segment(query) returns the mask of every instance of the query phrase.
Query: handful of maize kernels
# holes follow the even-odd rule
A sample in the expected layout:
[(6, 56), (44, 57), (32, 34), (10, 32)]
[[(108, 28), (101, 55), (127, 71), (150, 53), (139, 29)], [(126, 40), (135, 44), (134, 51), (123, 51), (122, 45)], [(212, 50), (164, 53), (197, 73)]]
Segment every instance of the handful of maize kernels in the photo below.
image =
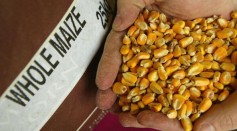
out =
[(121, 69), (118, 75), (117, 79), (112, 88), (119, 98), (119, 104), (122, 108), (122, 111), (129, 111), (134, 115), (145, 109), (149, 109), (157, 112), (161, 112), (171, 119), (179, 118), (183, 127), (186, 131), (192, 130), (194, 122), (215, 103), (218, 103), (225, 100), (237, 85), (236, 72), (235, 68), (237, 64), (237, 12), (232, 12), (230, 22), (219, 16), (215, 16), (208, 18), (200, 18), (185, 21), (176, 19), (167, 19), (165, 14), (154, 11), (149, 11), (145, 9), (138, 17), (132, 26), (128, 30), (122, 41), (123, 44), (120, 49), (122, 56), (122, 62)]

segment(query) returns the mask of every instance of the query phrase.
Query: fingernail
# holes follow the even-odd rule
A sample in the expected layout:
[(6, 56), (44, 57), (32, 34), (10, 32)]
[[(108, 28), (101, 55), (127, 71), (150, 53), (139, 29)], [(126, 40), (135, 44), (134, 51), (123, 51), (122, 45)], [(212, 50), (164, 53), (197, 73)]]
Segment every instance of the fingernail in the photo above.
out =
[(121, 18), (119, 14), (117, 14), (114, 20), (113, 24), (113, 28), (114, 30), (118, 30), (122, 22)]
[(210, 124), (204, 124), (200, 127), (199, 131), (215, 131), (215, 128)]

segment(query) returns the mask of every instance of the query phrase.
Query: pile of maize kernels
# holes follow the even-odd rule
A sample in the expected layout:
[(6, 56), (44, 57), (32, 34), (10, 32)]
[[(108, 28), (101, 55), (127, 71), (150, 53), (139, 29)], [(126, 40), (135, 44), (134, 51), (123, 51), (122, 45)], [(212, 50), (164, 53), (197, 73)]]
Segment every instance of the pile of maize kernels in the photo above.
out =
[(139, 15), (132, 26), (129, 27), (127, 34), (123, 37), (120, 52), (122, 55), (122, 62), (120, 71), (118, 74), (117, 79), (112, 88), (114, 93), (118, 94), (119, 101), (122, 111), (127, 111), (133, 114), (136, 114), (145, 109), (149, 109), (155, 112), (161, 112), (171, 119), (176, 119), (180, 120), (182, 125), (185, 130), (192, 130), (194, 122), (215, 103), (219, 103), (225, 100), (237, 85), (236, 72), (235, 68), (237, 64), (237, 12), (231, 12), (231, 20), (228, 21), (220, 16), (215, 16), (207, 18), (200, 18), (185, 21), (177, 19), (168, 19), (165, 14), (155, 11), (149, 11), (146, 9), (139, 14)]

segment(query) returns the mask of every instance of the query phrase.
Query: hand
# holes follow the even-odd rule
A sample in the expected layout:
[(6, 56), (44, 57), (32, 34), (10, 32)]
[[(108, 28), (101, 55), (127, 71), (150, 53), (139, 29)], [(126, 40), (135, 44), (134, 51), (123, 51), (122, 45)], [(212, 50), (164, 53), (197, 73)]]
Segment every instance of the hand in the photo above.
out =
[[(199, 0), (194, 1), (184, 0), (118, 0), (117, 6), (117, 14), (113, 24), (112, 30), (108, 36), (105, 44), (104, 51), (99, 64), (97, 72), (96, 81), (97, 85), (99, 89), (97, 95), (97, 104), (99, 108), (104, 109), (109, 109), (114, 103), (116, 99), (116, 95), (112, 92), (111, 87), (113, 83), (116, 78), (121, 62), (121, 56), (119, 52), (119, 48), (121, 47), (121, 40), (123, 36), (126, 32), (125, 31), (135, 20), (141, 10), (145, 7), (152, 10), (159, 10), (163, 12), (172, 17), (183, 19), (193, 19), (199, 17), (206, 17), (214, 15), (214, 14), (221, 15), (227, 19), (231, 11), (237, 8), (237, 0), (230, 0), (226, 1), (222, 0), (211, 0), (207, 1)], [(137, 118), (128, 114), (124, 113), (120, 114), (120, 119), (122, 124), (126, 123), (126, 126), (141, 127), (150, 127), (155, 129), (170, 130), (174, 129), (181, 130), (182, 129), (178, 121), (169, 119), (162, 114), (158, 113), (154, 113), (150, 111), (146, 111), (139, 114)], [(197, 129), (198, 125), (199, 124), (195, 124), (195, 129)], [(206, 117), (203, 116), (200, 120), (200, 121)], [(156, 119), (159, 124), (153, 125), (156, 123)], [(152, 121), (148, 121), (148, 118), (152, 119)], [(172, 125), (169, 123), (173, 123)], [(201, 123), (203, 122), (196, 122)]]

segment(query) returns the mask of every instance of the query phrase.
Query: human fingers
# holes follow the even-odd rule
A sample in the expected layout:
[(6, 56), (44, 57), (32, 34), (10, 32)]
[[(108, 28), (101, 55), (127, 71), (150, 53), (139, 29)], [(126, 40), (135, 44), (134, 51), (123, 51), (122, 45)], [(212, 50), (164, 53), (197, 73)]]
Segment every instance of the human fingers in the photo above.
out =
[(225, 131), (230, 130), (237, 129), (237, 115), (236, 111), (237, 107), (237, 91), (235, 91), (229, 98), (222, 103), (213, 106), (200, 118), (195, 122), (194, 129), (196, 131)]
[(113, 104), (115, 103), (116, 99), (117, 96), (116, 96), (111, 89), (103, 90), (98, 89), (96, 96), (96, 101), (97, 107), (98, 107), (103, 110), (105, 110), (110, 109)]
[(165, 115), (161, 113), (154, 112), (149, 110), (146, 110), (138, 114), (137, 119), (137, 120), (142, 126), (151, 128), (164, 131), (169, 131), (173, 130), (178, 131), (183, 131), (183, 129), (180, 123), (177, 119), (171, 119), (169, 118)]
[(99, 89), (104, 90), (105, 90), (111, 87), (113, 83), (116, 78), (117, 74), (119, 70), (119, 67), (121, 63), (121, 56), (119, 52), (119, 48), (120, 48), (122, 44), (121, 43), (122, 36), (124, 35), (124, 32), (118, 32), (111, 30), (106, 40), (104, 50), (98, 66), (96, 77), (96, 83)]
[(122, 126), (127, 127), (131, 127), (142, 128), (146, 128), (144, 126), (139, 123), (138, 124), (137, 117), (128, 112), (123, 112), (119, 114), (119, 120)]
[(118, 31), (122, 31), (129, 27), (134, 22), (137, 17), (139, 13), (143, 8), (152, 4), (153, 2), (154, 4), (154, 0), (118, 0), (117, 5), (117, 12), (113, 25), (113, 30)]

